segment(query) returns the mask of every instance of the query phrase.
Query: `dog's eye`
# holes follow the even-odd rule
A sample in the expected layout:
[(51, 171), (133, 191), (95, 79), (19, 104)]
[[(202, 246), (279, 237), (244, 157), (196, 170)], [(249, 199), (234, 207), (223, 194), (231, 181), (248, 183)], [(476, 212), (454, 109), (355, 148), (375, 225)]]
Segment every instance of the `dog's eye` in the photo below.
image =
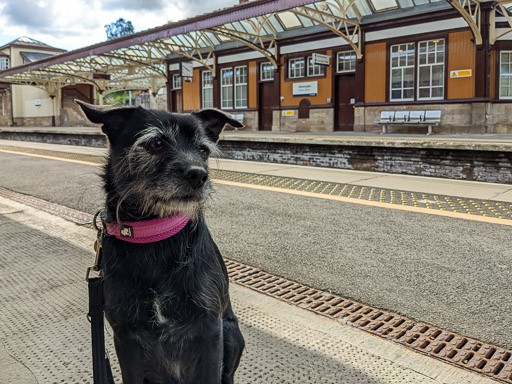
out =
[(155, 139), (151, 141), (150, 144), (149, 144), (152, 149), (156, 149), (161, 148), (163, 144), (162, 140), (158, 139)]
[(203, 146), (198, 149), (198, 152), (203, 156), (208, 156), (210, 154), (210, 150), (206, 147)]

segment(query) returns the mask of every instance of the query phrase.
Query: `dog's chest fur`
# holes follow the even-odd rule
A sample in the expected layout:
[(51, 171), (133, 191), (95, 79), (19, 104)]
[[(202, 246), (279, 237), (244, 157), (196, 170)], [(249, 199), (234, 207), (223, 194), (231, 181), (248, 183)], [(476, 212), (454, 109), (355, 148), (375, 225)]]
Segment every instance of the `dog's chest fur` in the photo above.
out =
[[(190, 327), (194, 325), (194, 320), (218, 320), (225, 309), (228, 301), (227, 282), (218, 252), (202, 220), (189, 224), (177, 235), (161, 242), (146, 244), (128, 244), (113, 238), (108, 238), (104, 245), (104, 261), (106, 313), (112, 326), (127, 327), (137, 329), (160, 330), (164, 332), (176, 330), (174, 337), (179, 337), (179, 330), (186, 326)], [(194, 233), (206, 230), (206, 234)]]

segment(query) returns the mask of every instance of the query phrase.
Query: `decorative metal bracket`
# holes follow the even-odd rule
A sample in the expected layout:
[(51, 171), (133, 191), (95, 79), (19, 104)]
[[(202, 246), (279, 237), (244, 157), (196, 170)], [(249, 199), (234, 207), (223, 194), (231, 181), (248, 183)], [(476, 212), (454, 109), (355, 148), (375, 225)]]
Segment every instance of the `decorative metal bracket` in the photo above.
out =
[[(293, 13), (309, 19), (327, 28), (345, 40), (352, 47), (356, 54), (357, 59), (361, 59), (363, 55), (361, 46), (360, 31), (360, 22), (361, 16), (354, 6), (355, 0), (332, 0), (328, 2), (316, 3), (316, 6), (308, 5), (290, 9)], [(348, 18), (348, 13), (351, 8), (354, 12), (358, 21), (352, 20)]]
[[(226, 25), (208, 29), (208, 31), (218, 36), (223, 36), (226, 38), (234, 40), (260, 53), (268, 59), (273, 65), (275, 69), (278, 68), (278, 52), (276, 39), (277, 33), (269, 21), (269, 19), (274, 15), (273, 13), (262, 16), (260, 16), (242, 21), (241, 23), (248, 23), (255, 33), (251, 33), (246, 31), (237, 30)], [(265, 31), (264, 27), (271, 31), (273, 35), (269, 36)]]
[[(492, 9), (490, 15), (490, 25), (489, 42), (492, 47), (498, 39), (511, 32), (512, 32), (512, 19), (507, 8), (506, 9), (506, 4), (512, 5), (512, 0), (498, 1), (495, 8)], [(498, 34), (496, 32), (496, 13), (497, 7), (503, 16), (506, 20), (508, 24), (508, 28), (507, 28), (502, 32)]]
[(481, 17), (480, 0), (447, 0), (450, 5), (457, 10), (467, 23), (471, 30), (473, 34), (475, 40), (475, 44), (479, 47), (483, 43), (481, 31)]

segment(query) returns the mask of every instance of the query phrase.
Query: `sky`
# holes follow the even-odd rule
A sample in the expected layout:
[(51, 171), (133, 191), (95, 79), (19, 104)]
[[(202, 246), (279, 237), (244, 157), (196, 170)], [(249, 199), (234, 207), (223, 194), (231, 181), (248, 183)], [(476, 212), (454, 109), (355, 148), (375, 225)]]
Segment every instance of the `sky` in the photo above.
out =
[(171, 21), (176, 21), (238, 4), (238, 0), (130, 0), (0, 0), (0, 46), (22, 36), (26, 36), (43, 42), (54, 47), (71, 50), (101, 42), (106, 40), (105, 25), (114, 22), (120, 18), (131, 21), (136, 32), (159, 26)]

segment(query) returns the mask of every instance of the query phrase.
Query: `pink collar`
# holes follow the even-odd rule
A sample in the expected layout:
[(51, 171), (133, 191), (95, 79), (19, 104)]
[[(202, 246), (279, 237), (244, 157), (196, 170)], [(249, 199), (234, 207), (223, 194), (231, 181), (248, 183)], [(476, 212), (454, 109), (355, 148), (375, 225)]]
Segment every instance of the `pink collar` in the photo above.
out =
[(118, 239), (132, 243), (145, 244), (160, 241), (168, 238), (176, 234), (185, 227), (189, 220), (189, 217), (182, 215), (176, 215), (168, 218), (161, 218), (137, 222), (130, 222), (107, 224), (106, 223), (107, 233), (114, 236)]

